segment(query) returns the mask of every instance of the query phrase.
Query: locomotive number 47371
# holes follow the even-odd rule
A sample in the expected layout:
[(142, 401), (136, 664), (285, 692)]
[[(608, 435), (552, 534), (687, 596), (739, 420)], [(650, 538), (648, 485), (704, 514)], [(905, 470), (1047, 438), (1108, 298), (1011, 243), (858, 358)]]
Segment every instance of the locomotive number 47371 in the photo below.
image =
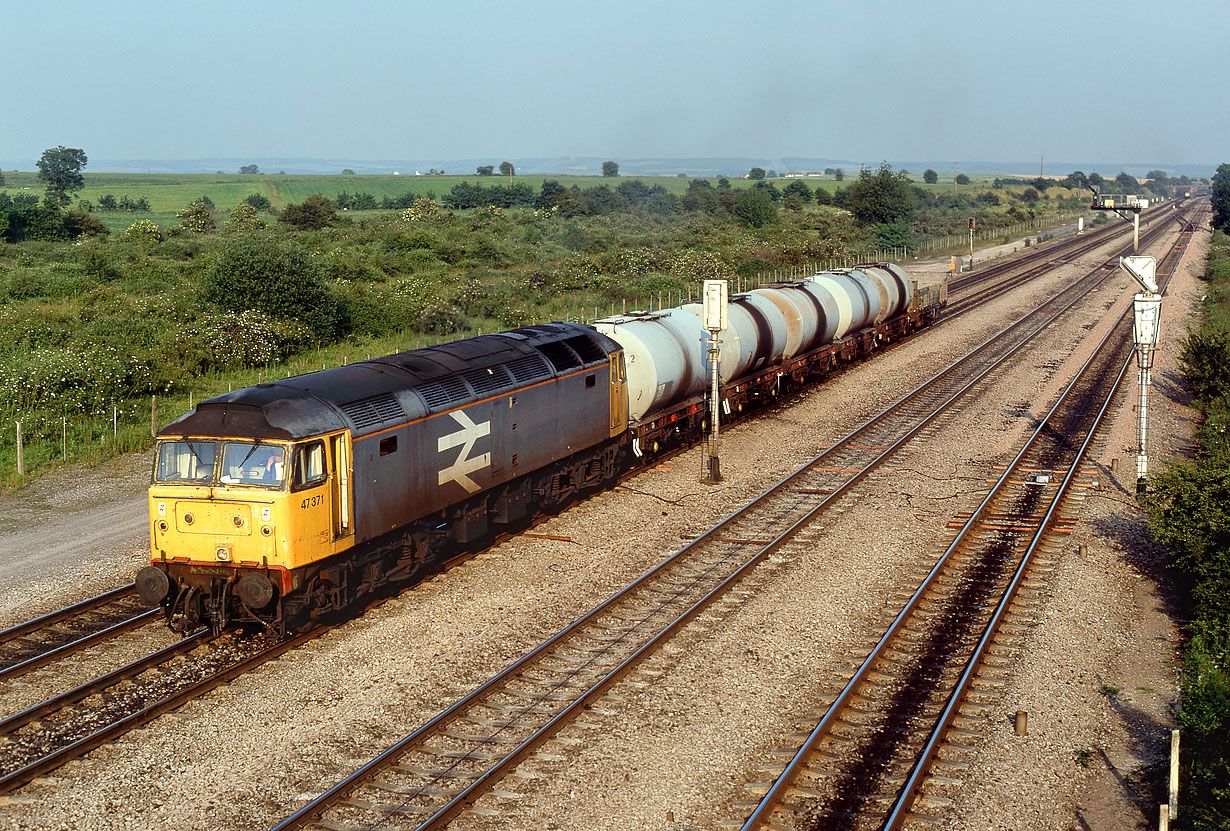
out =
[(301, 503), (301, 508), (306, 509), (323, 503), (325, 497), (321, 494), (317, 494), (303, 499)]

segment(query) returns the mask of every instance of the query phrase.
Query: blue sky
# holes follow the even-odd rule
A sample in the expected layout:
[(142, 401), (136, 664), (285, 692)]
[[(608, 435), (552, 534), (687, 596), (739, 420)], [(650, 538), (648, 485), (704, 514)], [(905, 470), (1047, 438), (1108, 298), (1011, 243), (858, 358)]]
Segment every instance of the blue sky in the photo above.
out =
[(865, 2), (528, 2), (173, 2), (83, 2), (0, 0), (7, 82), (0, 91), (0, 159), (34, 159), (50, 145), (83, 147), (91, 159), (184, 159), (206, 157), (334, 157), (358, 159), (501, 158), (574, 155), (619, 158), (721, 156), (838, 158), (874, 164), (881, 159), (1052, 160), (1106, 159), (1125, 162), (1214, 163), (1227, 160), (1230, 110), (1226, 103), (1230, 3), (1190, 0), (1158, 20), (1162, 6), (1137, 0)]

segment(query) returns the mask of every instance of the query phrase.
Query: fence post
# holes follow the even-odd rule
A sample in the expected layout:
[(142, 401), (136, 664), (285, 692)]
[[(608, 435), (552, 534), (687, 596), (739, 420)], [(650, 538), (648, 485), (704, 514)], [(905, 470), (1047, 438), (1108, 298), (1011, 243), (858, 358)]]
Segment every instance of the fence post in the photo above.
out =
[(66, 417), (62, 417), (62, 458), (65, 462), (67, 458), (66, 445)]
[(118, 422), (118, 409), (117, 405), (113, 405), (113, 439), (117, 438)]
[(151, 435), (152, 437), (157, 435), (156, 422), (156, 395), (151, 396)]
[(16, 421), (16, 438), (17, 470), (19, 476), (24, 476), (25, 473), (22, 426), (20, 421)]
[(1171, 729), (1171, 744), (1169, 783), (1169, 799), (1168, 810), (1169, 818), (1174, 819), (1178, 817), (1179, 758), (1180, 731), (1176, 729)]

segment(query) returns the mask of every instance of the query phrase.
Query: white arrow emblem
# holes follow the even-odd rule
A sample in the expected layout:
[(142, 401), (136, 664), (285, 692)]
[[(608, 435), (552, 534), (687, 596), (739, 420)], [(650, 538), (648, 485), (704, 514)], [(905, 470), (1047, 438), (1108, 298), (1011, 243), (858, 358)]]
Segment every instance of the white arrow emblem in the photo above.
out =
[(448, 414), (462, 427), (459, 431), (438, 438), (438, 452), (442, 452), (461, 445), (462, 449), (454, 463), (438, 473), (438, 484), (442, 485), (450, 481), (455, 481), (470, 493), (480, 491), (480, 486), (468, 475), (490, 465), (490, 452), (470, 459), (470, 454), (477, 439), (490, 434), (490, 420), (476, 425), (463, 411), (457, 410)]

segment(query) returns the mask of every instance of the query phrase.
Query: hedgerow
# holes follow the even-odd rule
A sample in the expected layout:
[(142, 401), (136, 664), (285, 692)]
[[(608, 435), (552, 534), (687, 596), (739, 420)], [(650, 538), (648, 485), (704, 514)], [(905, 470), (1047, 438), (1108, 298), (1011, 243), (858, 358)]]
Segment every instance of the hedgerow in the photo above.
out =
[(1226, 372), (1230, 331), (1227, 325), (1230, 298), (1229, 241), (1220, 231), (1215, 234), (1207, 276), (1209, 282), (1205, 300), (1207, 312), (1202, 327), (1188, 334), (1181, 354), (1184, 373), (1206, 418), (1197, 431), (1199, 453), (1194, 461), (1173, 465), (1155, 479), (1149, 517), (1156, 537), (1169, 547), (1185, 598), (1189, 623), (1178, 719), (1183, 733), (1185, 779), (1181, 799), (1183, 828), (1218, 831), (1230, 828), (1230, 564), (1230, 375)]

